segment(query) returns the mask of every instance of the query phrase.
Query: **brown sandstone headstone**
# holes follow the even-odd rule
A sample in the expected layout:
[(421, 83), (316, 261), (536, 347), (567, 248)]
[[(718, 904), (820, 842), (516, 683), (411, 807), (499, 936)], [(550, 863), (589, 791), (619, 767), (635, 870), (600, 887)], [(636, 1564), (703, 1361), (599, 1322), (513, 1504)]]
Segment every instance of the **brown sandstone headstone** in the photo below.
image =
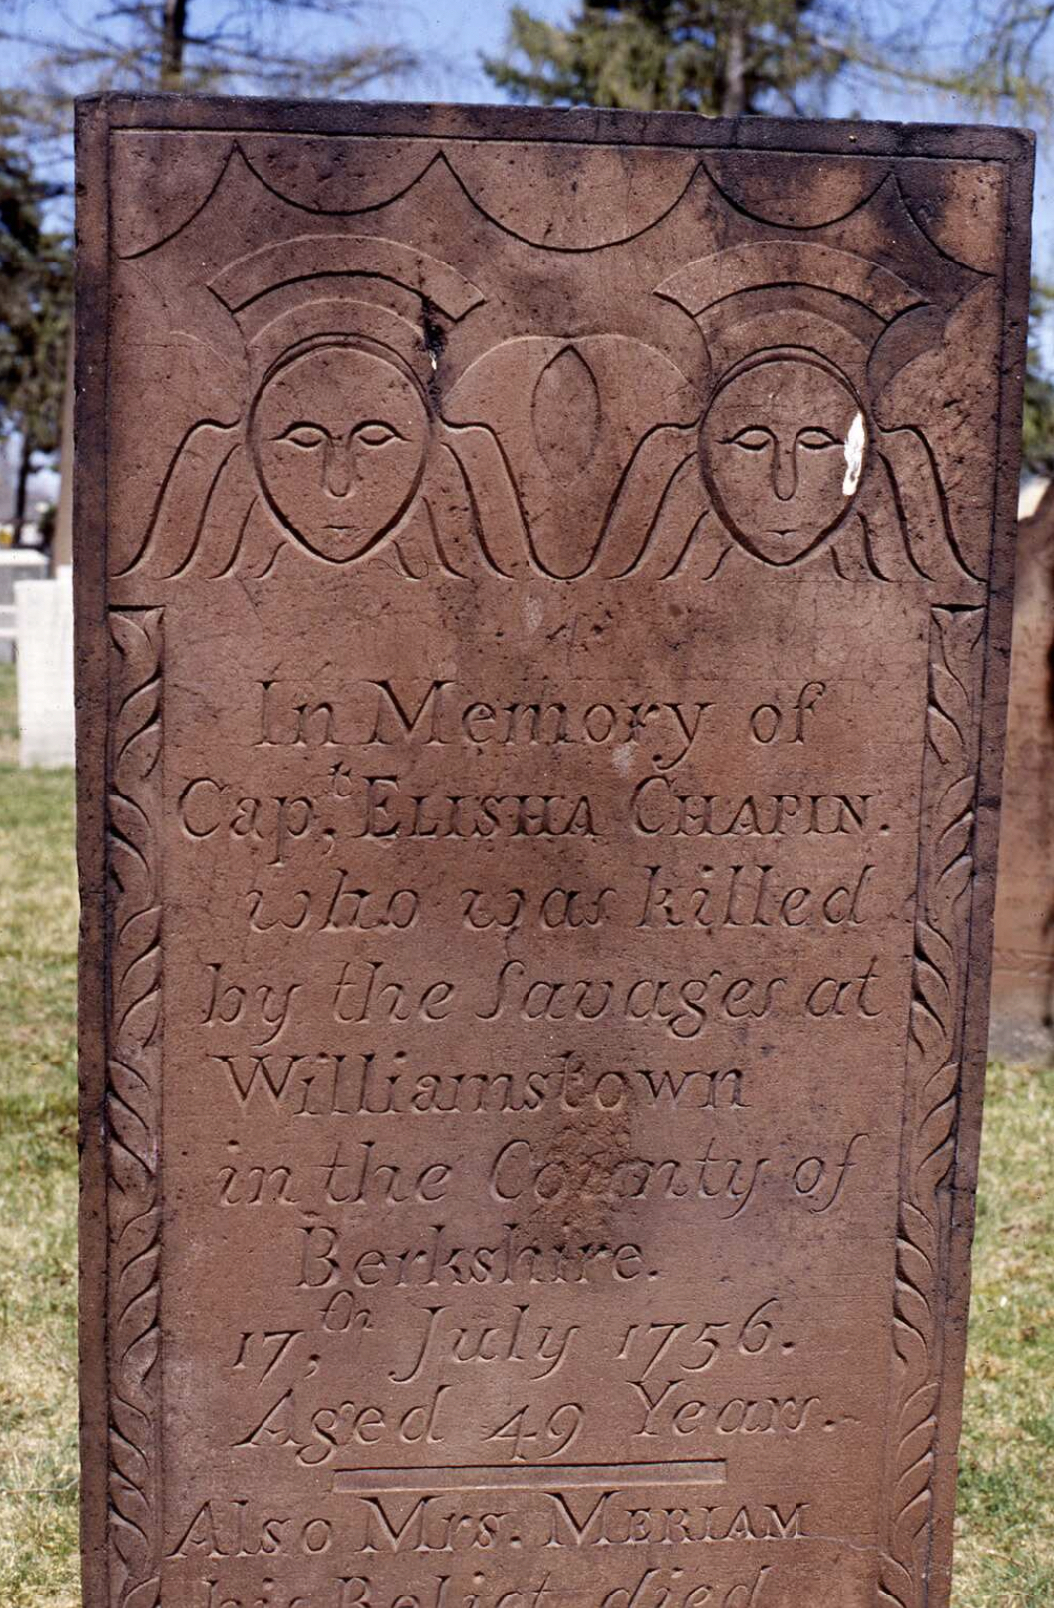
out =
[(991, 1053), (1015, 1059), (1049, 1059), (1054, 1048), (1054, 492), (1048, 489), (1035, 513), (1019, 525), (1013, 628), (1012, 671), (1009, 696), (992, 983), (990, 1043)]
[(372, 106), (171, 100), (93, 101), (81, 110), (78, 549), (83, 946), (85, 1579), (88, 1608), (938, 1608), (947, 1595), (983, 1055), (1010, 597), (1031, 164), (1028, 138), (1000, 131)]

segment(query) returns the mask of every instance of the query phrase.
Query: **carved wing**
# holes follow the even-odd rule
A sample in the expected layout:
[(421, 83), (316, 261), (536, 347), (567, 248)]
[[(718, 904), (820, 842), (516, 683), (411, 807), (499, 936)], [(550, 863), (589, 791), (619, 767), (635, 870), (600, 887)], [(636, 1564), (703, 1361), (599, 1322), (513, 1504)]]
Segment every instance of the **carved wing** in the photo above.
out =
[(710, 579), (728, 546), (728, 539), (716, 530), (699, 472), (695, 426), (658, 426), (641, 440), (619, 485), (599, 539), (595, 564), (598, 573), (616, 580), (646, 573), (663, 580), (682, 574), (690, 561), (694, 570), (706, 549), (698, 579)]
[(934, 582), (961, 586), (964, 582), (977, 583), (979, 578), (968, 566), (956, 538), (934, 455), (924, 435), (912, 426), (880, 431), (876, 446), (887, 476), (903, 543), (911, 567), (922, 577)]
[(235, 567), (257, 495), (249, 472), (241, 424), (229, 426), (208, 419), (192, 427), (177, 448), (160, 487), (143, 541), (136, 555), (117, 575), (148, 572), (159, 579), (170, 579), (192, 570), (212, 576), (228, 573)]
[(529, 552), (529, 538), (524, 510), (504, 453), (494, 432), (482, 424), (459, 427), (445, 425), (437, 451), (437, 495), (430, 503), (440, 561), (456, 575), (471, 576), (484, 571), (507, 579), (525, 570)]

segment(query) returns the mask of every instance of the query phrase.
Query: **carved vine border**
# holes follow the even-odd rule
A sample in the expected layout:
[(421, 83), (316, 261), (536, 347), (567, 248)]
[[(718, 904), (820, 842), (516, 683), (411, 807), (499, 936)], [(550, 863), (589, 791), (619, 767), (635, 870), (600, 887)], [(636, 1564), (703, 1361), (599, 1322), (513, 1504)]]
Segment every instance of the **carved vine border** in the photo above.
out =
[[(158, 829), (161, 816), (161, 696), (164, 611), (154, 608), (111, 612), (111, 726), (108, 809), (110, 975), (107, 1110), (108, 1158), (111, 1604), (115, 1608), (158, 1608), (160, 1601), (160, 1242), (161, 904)], [(879, 1574), (878, 1599), (897, 1608), (921, 1608), (926, 1601), (941, 1360), (940, 1324), (946, 1248), (941, 1193), (953, 1164), (959, 1085), (958, 1045), (970, 896), (976, 776), (974, 702), (984, 609), (932, 610), (922, 827), (896, 1264), (893, 1401), (894, 1447), (889, 1473), (891, 1522)]]
[(113, 1608), (156, 1608), (160, 1601), (160, 1218), (160, 1164), (162, 978), (159, 828), (162, 814), (161, 710), (163, 610), (156, 608), (110, 611), (110, 727), (107, 814), (109, 976), (106, 1111), (107, 1138), (109, 1447), (110, 1602)]
[(985, 609), (934, 608), (931, 612), (928, 698), (921, 803), (919, 867), (897, 1234), (893, 1332), (894, 1354), (891, 1407), (892, 1448), (887, 1471), (887, 1541), (879, 1566), (878, 1601), (896, 1608), (922, 1608), (927, 1601), (932, 1540), (933, 1488), (941, 1374), (943, 1304), (947, 1273), (946, 1188), (954, 1161), (960, 1085), (959, 1061), (973, 867), (973, 841), (977, 779), (976, 710)]

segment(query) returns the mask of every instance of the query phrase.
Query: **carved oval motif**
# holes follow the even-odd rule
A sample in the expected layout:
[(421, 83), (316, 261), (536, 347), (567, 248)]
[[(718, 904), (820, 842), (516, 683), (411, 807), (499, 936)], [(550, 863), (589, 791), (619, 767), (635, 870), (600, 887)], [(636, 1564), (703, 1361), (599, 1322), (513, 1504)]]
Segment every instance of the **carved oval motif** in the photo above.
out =
[(601, 408), (598, 386), (589, 365), (572, 345), (566, 345), (554, 356), (543, 370), (536, 384), (531, 405), (531, 422), (537, 449), (551, 477), (563, 486), (586, 470), (594, 455), (600, 430)]

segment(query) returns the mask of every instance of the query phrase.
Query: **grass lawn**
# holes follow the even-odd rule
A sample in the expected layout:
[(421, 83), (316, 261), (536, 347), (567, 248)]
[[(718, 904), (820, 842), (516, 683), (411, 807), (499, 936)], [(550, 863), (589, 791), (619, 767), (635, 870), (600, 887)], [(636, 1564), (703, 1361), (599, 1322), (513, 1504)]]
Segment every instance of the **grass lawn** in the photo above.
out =
[(5, 1608), (71, 1608), (80, 1601), (77, 1587), (76, 1170), (75, 974), (77, 909), (73, 841), (74, 792), (72, 772), (19, 772), (16, 767), (13, 672), (0, 665), (0, 966), (3, 1005), (0, 1015), (0, 1603)]
[[(72, 775), (16, 770), (12, 673), (0, 665), (0, 966), (4, 1006), (0, 1027), (0, 1608), (74, 1608), (80, 1601), (77, 1583), (75, 1301), (76, 1126), (74, 1020), (76, 905), (74, 886)], [(980, 1193), (961, 1472), (954, 1608), (1050, 1608), (1054, 1603), (1054, 1071), (996, 1066), (990, 1069)]]

